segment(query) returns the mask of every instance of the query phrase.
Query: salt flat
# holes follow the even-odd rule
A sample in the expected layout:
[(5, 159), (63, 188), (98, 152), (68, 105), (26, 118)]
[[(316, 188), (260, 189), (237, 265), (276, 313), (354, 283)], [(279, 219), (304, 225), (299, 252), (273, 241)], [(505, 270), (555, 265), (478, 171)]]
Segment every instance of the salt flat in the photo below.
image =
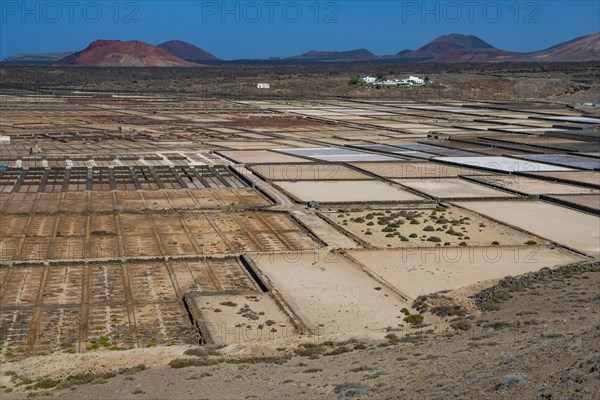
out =
[(600, 218), (592, 215), (540, 201), (480, 201), (476, 202), (459, 202), (455, 204), (482, 214), (491, 218), (517, 227), (585, 253), (596, 257), (600, 255)]
[(444, 290), (453, 290), (484, 281), (523, 274), (528, 272), (582, 260), (584, 257), (564, 250), (537, 246), (496, 246), (474, 247), (409, 248), (393, 250), (349, 250), (350, 256), (362, 264), (377, 276), (411, 298)]

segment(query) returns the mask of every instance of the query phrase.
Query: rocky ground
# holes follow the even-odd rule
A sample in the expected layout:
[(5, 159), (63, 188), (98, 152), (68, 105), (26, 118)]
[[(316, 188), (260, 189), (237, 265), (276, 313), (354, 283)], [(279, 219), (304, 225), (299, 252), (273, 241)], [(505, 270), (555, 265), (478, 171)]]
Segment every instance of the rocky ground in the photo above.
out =
[(0, 380), (3, 400), (37, 396), (70, 399), (186, 399), (319, 398), (420, 399), (424, 398), (455, 399), (595, 399), (600, 389), (600, 320), (598, 310), (600, 273), (598, 261), (583, 265), (531, 273), (519, 278), (505, 278), (494, 286), (469, 297), (472, 307), (465, 306), (465, 291), (448, 292), (417, 299), (417, 305), (425, 317), (425, 326), (407, 331), (390, 331), (384, 341), (347, 340), (340, 343), (332, 337), (320, 341), (309, 339), (283, 344), (193, 348), (169, 347), (79, 355), (67, 354), (33, 358), (2, 366)]
[[(258, 62), (227, 62), (194, 69), (178, 68), (92, 68), (11, 66), (7, 65), (0, 66), (0, 77), (4, 86), (9, 88), (34, 87), (41, 91), (60, 92), (77, 90), (98, 91), (98, 96), (104, 91), (154, 93), (176, 92), (181, 94), (234, 99), (251, 98), (313, 99), (339, 96), (357, 99), (390, 99), (428, 101), (448, 100), (452, 99), (480, 101), (544, 101), (571, 105), (589, 113), (597, 114), (599, 108), (579, 106), (587, 102), (600, 102), (600, 75), (597, 62), (579, 63), (486, 63), (454, 64), (368, 62), (354, 63), (308, 63), (296, 62), (278, 63)], [(348, 85), (352, 76), (381, 74), (389, 78), (400, 78), (412, 75), (430, 78), (436, 85), (426, 87), (374, 89), (365, 85)], [(271, 83), (271, 89), (261, 91), (256, 88), (257, 81)]]

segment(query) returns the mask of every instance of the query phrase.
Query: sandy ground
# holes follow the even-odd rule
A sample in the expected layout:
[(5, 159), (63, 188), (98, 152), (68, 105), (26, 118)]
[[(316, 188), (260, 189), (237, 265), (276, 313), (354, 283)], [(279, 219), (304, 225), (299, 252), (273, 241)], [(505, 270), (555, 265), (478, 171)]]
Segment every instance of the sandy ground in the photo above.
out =
[(569, 171), (573, 169), (542, 163), (515, 159), (507, 157), (487, 157), (439, 157), (440, 161), (462, 165), (466, 167), (470, 166), (498, 171), (513, 172), (529, 172), (527, 173), (546, 171)]
[(349, 251), (350, 256), (365, 266), (371, 271), (402, 292), (414, 299), (418, 296), (445, 290), (454, 290), (485, 281), (495, 280), (507, 276), (514, 276), (548, 267), (565, 264), (582, 260), (585, 257), (559, 249), (552, 249), (540, 246), (512, 247), (489, 246), (491, 247), (452, 247), (370, 251), (368, 250), (355, 250)]
[(300, 181), (296, 182), (290, 181), (281, 181), (276, 183), (277, 186), (285, 190), (300, 201), (313, 201), (329, 203), (364, 202), (403, 201), (419, 201), (424, 199), (396, 186), (377, 181)]
[(288, 317), (266, 293), (253, 292), (245, 294), (217, 294), (203, 295), (199, 293), (194, 296), (194, 300), (200, 311), (204, 320), (200, 330), (208, 333), (215, 344), (271, 342), (281, 338), (290, 338), (296, 335), (296, 330)]
[(573, 194), (571, 195), (558, 195), (548, 196), (550, 197), (576, 205), (580, 205), (600, 212), (600, 195), (596, 194)]
[(15, 363), (7, 362), (0, 367), (3, 373), (0, 377), (0, 383), (6, 384), (8, 378), (4, 372), (13, 371), (23, 375), (40, 375), (54, 379), (63, 379), (75, 373), (101, 373), (141, 364), (149, 366), (165, 365), (174, 358), (183, 354), (190, 346), (180, 346), (163, 346), (123, 351), (106, 351), (72, 354), (56, 353), (49, 356), (30, 357)]
[[(396, 293), (345, 259), (335, 262), (335, 254), (319, 260), (294, 260), (294, 254), (276, 255), (262, 254), (265, 272), (306, 321), (331, 321), (348, 329), (329, 336), (336, 342), (354, 336), (365, 338), (364, 343), (327, 344), (328, 351), (335, 347), (341, 355), (317, 355), (318, 359), (294, 356), (281, 367), (271, 361), (255, 361), (253, 357), (287, 355), (300, 343), (295, 339), (245, 345), (235, 343), (221, 350), (224, 357), (248, 357), (242, 365), (219, 361), (218, 365), (178, 370), (167, 367), (169, 360), (181, 356), (182, 347), (163, 347), (118, 351), (93, 351), (83, 354), (63, 354), (61, 349), (47, 355), (0, 366), (2, 400), (44, 392), (12, 387), (7, 371), (28, 374), (18, 368), (28, 365), (31, 379), (48, 372), (59, 379), (77, 373), (94, 373), (146, 363), (151, 368), (134, 376), (119, 376), (69, 390), (51, 392), (52, 397), (77, 399), (176, 398), (345, 398), (356, 392), (358, 398), (482, 398), (595, 399), (600, 391), (598, 345), (598, 273), (543, 283), (512, 296), (499, 311), (469, 316), (468, 323), (486, 332), (479, 335), (430, 335), (421, 342), (394, 328), (402, 304)], [(9, 87), (30, 87), (32, 82), (64, 90), (64, 80), (93, 90), (152, 91), (152, 96), (128, 94), (113, 102), (89, 98), (89, 103), (37, 93), (39, 103), (14, 96), (3, 109), (2, 128), (20, 144), (2, 148), (2, 154), (26, 155), (34, 131), (58, 130), (67, 142), (43, 138), (42, 145), (47, 155), (79, 154), (76, 166), (97, 163), (86, 159), (91, 150), (109, 154), (163, 151), (198, 151), (223, 147), (264, 149), (303, 146), (303, 142), (287, 143), (275, 137), (301, 138), (339, 145), (426, 140), (424, 133), (450, 131), (462, 136), (491, 134), (488, 128), (514, 128), (509, 119), (527, 121), (529, 111), (576, 116), (576, 110), (551, 104), (510, 104), (507, 108), (469, 116), (473, 109), (461, 109), (456, 102), (444, 107), (460, 109), (447, 116), (431, 111), (440, 106), (422, 101), (437, 100), (426, 93), (349, 87), (346, 79), (358, 66), (323, 65), (317, 66), (295, 65), (285, 77), (262, 67), (236, 68), (207, 67), (206, 76), (167, 69), (163, 72), (136, 69), (120, 74), (100, 69), (59, 70), (50, 68), (2, 68), (0, 72)], [(519, 88), (533, 81), (530, 96), (566, 102), (597, 99), (596, 65), (580, 66), (529, 66), (517, 73), (506, 65), (475, 67), (470, 74), (461, 66), (421, 66), (433, 69), (432, 79), (445, 81), (444, 97), (510, 100), (530, 97)], [(440, 234), (429, 213), (398, 226), (390, 238), (383, 225), (352, 222), (364, 239), (389, 240), (385, 246), (397, 244), (402, 228), (415, 235), (415, 243), (401, 242), (410, 246), (439, 246), (461, 240), (473, 245), (479, 232), (486, 241), (521, 245), (532, 237), (487, 221), (485, 228), (466, 220), (444, 223), (461, 234), (434, 241), (426, 240)], [(325, 98), (320, 101), (264, 101), (265, 112), (242, 107), (234, 101), (198, 101), (206, 85), (220, 85), (239, 75), (245, 86), (255, 87), (256, 77), (269, 74), (278, 90), (273, 97), (294, 95), (301, 85), (302, 90), (367, 99), (418, 95), (421, 104), (395, 100), (396, 110), (383, 103), (362, 103)], [(37, 276), (28, 282), (42, 294), (11, 284), (4, 277), (0, 292), (18, 292), (25, 301), (2, 321), (34, 320), (31, 314), (40, 315), (50, 325), (59, 326), (56, 319), (45, 319), (45, 309), (52, 309), (82, 330), (86, 321), (71, 313), (88, 302), (59, 289), (71, 276), (58, 273), (73, 267), (67, 266), (30, 267), (48, 271), (49, 296)], [(166, 267), (130, 276), (135, 288), (128, 294), (105, 291), (120, 307), (119, 320), (144, 321), (161, 315), (148, 300), (163, 297), (172, 301), (171, 316), (187, 317), (177, 302), (169, 285), (181, 276), (173, 264), (174, 276)], [(190, 229), (202, 246), (236, 240), (241, 249), (255, 249), (250, 232), (266, 243), (263, 250), (288, 250), (303, 242), (277, 218), (266, 218), (267, 225), (256, 215), (234, 230), (221, 235), (207, 224), (190, 224)], [(598, 222), (552, 212), (531, 216), (524, 201), (512, 215), (529, 223), (541, 223), (571, 240), (598, 241), (598, 236), (588, 228)], [(248, 162), (308, 162), (272, 151), (232, 152)], [(235, 321), (239, 315), (224, 301), (208, 304), (211, 312)], [(325, 119), (327, 123), (297, 118), (273, 118), (271, 107)], [(129, 218), (128, 234), (141, 240), (148, 229), (139, 219)], [(230, 276), (231, 269), (215, 269), (217, 279), (203, 272), (197, 283), (217, 286), (220, 276)], [(92, 144), (80, 140), (91, 130), (101, 129), (106, 137)], [(335, 151), (324, 157), (331, 160), (386, 159), (376, 155), (359, 157), (335, 156)], [(165, 244), (180, 253), (181, 239), (169, 231)], [(406, 340), (370, 341), (392, 332)], [(344, 196), (367, 190), (356, 185), (335, 195)], [(427, 313), (425, 330), (435, 331), (437, 321)], [(211, 220), (221, 230), (230, 225), (223, 216)], [(43, 166), (49, 162), (35, 157), (22, 165)], [(275, 194), (280, 207), (288, 212), (296, 209)], [(539, 133), (539, 120), (533, 120), (532, 127), (515, 128)], [(140, 315), (125, 308), (126, 301), (142, 308)], [(393, 65), (394, 76), (414, 66)], [(405, 129), (401, 131), (368, 128), (369, 124)], [(151, 326), (160, 330), (161, 324), (148, 322), (141, 325), (142, 332)], [(471, 107), (479, 109), (490, 104), (472, 100)], [(140, 166), (155, 162), (149, 158), (131, 162)], [(166, 229), (164, 218), (152, 216), (156, 224)], [(514, 154), (495, 147), (489, 154)], [(198, 276), (191, 271), (184, 281), (195, 282)], [(273, 139), (251, 134), (272, 131)], [(502, 209), (504, 202), (490, 202), (489, 207)], [(121, 287), (106, 279), (107, 290)], [(480, 131), (455, 132), (462, 126)], [(471, 288), (460, 288), (463, 301)], [(89, 291), (91, 298), (99, 294), (96, 286)], [(221, 305), (232, 310), (214, 313)], [(259, 308), (249, 305), (262, 321)], [(130, 268), (122, 268), (124, 278), (129, 276)], [(159, 209), (166, 202), (152, 200)], [(48, 204), (43, 212), (57, 212)], [(321, 331), (338, 325), (317, 326)], [(547, 80), (557, 84), (544, 89)], [(49, 223), (51, 233), (59, 224)], [(72, 296), (72, 308), (64, 299)], [(398, 216), (387, 226), (400, 222)], [(233, 275), (232, 285), (241, 281)], [(2, 274), (15, 268), (1, 268)], [(38, 190), (30, 185), (29, 194)], [(424, 229), (431, 223), (434, 231)]]
[(531, 240), (541, 243), (540, 239), (482, 217), (470, 211), (453, 207), (446, 209), (424, 208), (420, 209), (412, 208), (402, 209), (372, 210), (341, 212), (328, 212), (324, 214), (342, 228), (373, 247), (384, 248), (428, 247), (447, 246), (458, 246), (463, 243), (469, 246), (485, 246), (497, 241), (499, 245), (522, 245)]
[(258, 266), (280, 292), (292, 309), (312, 331), (324, 330), (361, 337), (375, 336), (382, 337), (387, 326), (397, 326), (401, 321), (398, 317), (400, 308), (410, 306), (394, 293), (373, 280), (363, 271), (340, 254), (320, 252), (303, 254), (293, 253), (280, 255), (264, 256), (256, 260)]
[(514, 195), (507, 192), (491, 188), (487, 186), (464, 180), (452, 179), (414, 180), (393, 180), (408, 187), (436, 198), (446, 199), (459, 198), (499, 198), (514, 197)]
[(399, 178), (403, 180), (417, 178), (433, 178), (456, 177), (459, 175), (481, 175), (487, 173), (484, 171), (471, 169), (459, 166), (430, 162), (384, 162), (380, 163), (354, 163), (353, 165), (364, 170), (384, 177)]
[(563, 207), (539, 201), (510, 201), (496, 202), (482, 201), (480, 202), (459, 202), (458, 205), (485, 215), (489, 217), (528, 231), (545, 238), (562, 244), (596, 257), (600, 255), (600, 218)]
[[(395, 331), (400, 342), (362, 342), (363, 350), (356, 349), (357, 344), (337, 345), (350, 352), (339, 355), (321, 355), (335, 347), (324, 347), (322, 352), (312, 357), (295, 355), (281, 365), (269, 361), (239, 364), (219, 363), (212, 366), (173, 369), (166, 365), (152, 367), (131, 375), (118, 374), (113, 378), (71, 388), (45, 391), (24, 389), (27, 385), (16, 387), (5, 374), (1, 382), (13, 392), (2, 394), (2, 398), (8, 400), (25, 398), (29, 393), (45, 394), (44, 398), (54, 398), (80, 400), (101, 398), (109, 400), (148, 399), (331, 399), (355, 398), (420, 400), (426, 398), (502, 399), (567, 398), (582, 400), (595, 400), (600, 387), (597, 373), (600, 362), (597, 343), (600, 338), (598, 327), (598, 310), (593, 306), (599, 276), (597, 272), (569, 278), (563, 281), (544, 281), (526, 290), (514, 293), (499, 309), (469, 318), (472, 329), (451, 334), (430, 325), (431, 332), (411, 338), (410, 332)], [(79, 363), (70, 364), (67, 357), (55, 355), (21, 362), (44, 366), (35, 372), (56, 370), (57, 366), (74, 374), (84, 370)], [(222, 357), (244, 357), (251, 353), (275, 355), (284, 353), (232, 345), (220, 350)], [(149, 361), (139, 353), (152, 353), (161, 349), (145, 349), (131, 352), (144, 361)], [(12, 371), (21, 371), (17, 365), (10, 365)], [(556, 318), (559, 308), (561, 318)]]
[(566, 172), (538, 172), (533, 174), (535, 175), (553, 178), (559, 180), (563, 180), (575, 183), (581, 182), (595, 185), (600, 187), (600, 172), (592, 171), (568, 171)]
[(549, 194), (600, 194), (600, 190), (572, 185), (563, 184), (551, 182), (523, 176), (511, 175), (513, 176), (486, 176), (474, 177), (473, 179), (509, 190), (530, 195)]

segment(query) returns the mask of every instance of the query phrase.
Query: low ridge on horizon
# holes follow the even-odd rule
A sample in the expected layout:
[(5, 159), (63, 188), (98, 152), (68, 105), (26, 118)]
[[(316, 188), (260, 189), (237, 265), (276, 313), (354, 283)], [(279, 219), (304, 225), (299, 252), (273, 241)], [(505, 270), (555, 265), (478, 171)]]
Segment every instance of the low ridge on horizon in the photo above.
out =
[(370, 51), (366, 49), (354, 49), (356, 50), (340, 51), (325, 51), (311, 50), (307, 52), (297, 56), (288, 57), (287, 59), (294, 60), (294, 59), (299, 60), (360, 60), (375, 59), (380, 57)]
[[(302, 54), (288, 57), (283, 59), (311, 62), (335, 61), (340, 62), (347, 62), (367, 60), (386, 60), (402, 62), (433, 62), (437, 63), (478, 62), (572, 62), (600, 61), (600, 33), (582, 36), (563, 42), (542, 50), (527, 53), (498, 49), (476, 36), (453, 33), (441, 36), (415, 50), (402, 50), (396, 54), (379, 56), (364, 48), (344, 51), (322, 50), (311, 50)], [(2, 62), (16, 64), (46, 64), (91, 66), (174, 67), (199, 66), (198, 62), (207, 61), (222, 61), (220, 58), (190, 43), (178, 40), (171, 40), (155, 46), (141, 41), (96, 40), (85, 49), (75, 53), (69, 52), (58, 53), (18, 54), (7, 58)]]
[(156, 46), (161, 48), (181, 59), (189, 61), (217, 61), (221, 59), (205, 50), (191, 43), (179, 40), (171, 40), (160, 44)]

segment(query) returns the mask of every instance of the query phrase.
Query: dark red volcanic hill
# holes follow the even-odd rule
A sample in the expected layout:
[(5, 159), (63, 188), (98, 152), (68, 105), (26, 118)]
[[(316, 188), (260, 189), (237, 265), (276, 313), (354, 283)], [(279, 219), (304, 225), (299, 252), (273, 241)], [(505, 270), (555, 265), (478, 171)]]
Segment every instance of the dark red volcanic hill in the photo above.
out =
[(200, 65), (183, 60), (160, 48), (140, 41), (129, 41), (125, 42), (117, 40), (97, 40), (89, 45), (86, 49), (66, 57), (57, 62), (55, 65), (90, 66), (105, 67), (191, 67)]
[(493, 49), (493, 46), (473, 35), (449, 34), (440, 37), (414, 51), (409, 51), (405, 50), (397, 54), (397, 58), (410, 59), (431, 59), (439, 56), (451, 51), (458, 51), (480, 49)]
[(173, 40), (160, 44), (157, 47), (161, 48), (178, 57), (185, 60), (194, 61), (214, 61), (219, 60), (219, 58), (208, 52), (192, 44), (182, 41), (176, 40)]
[(596, 33), (571, 40), (541, 51), (527, 54), (518, 58), (519, 61), (556, 62), (575, 61), (600, 61), (600, 33)]
[(462, 50), (451, 50), (439, 56), (426, 60), (429, 62), (500, 62), (504, 61), (521, 62), (565, 62), (600, 61), (600, 33), (574, 39), (541, 51), (526, 54), (506, 51), (494, 48), (481, 48)]
[(289, 57), (289, 59), (296, 60), (304, 60), (321, 61), (334, 60), (338, 61), (345, 60), (363, 60), (376, 59), (380, 57), (365, 49), (356, 49), (358, 50), (342, 51), (320, 51), (312, 50), (308, 52), (298, 56)]

